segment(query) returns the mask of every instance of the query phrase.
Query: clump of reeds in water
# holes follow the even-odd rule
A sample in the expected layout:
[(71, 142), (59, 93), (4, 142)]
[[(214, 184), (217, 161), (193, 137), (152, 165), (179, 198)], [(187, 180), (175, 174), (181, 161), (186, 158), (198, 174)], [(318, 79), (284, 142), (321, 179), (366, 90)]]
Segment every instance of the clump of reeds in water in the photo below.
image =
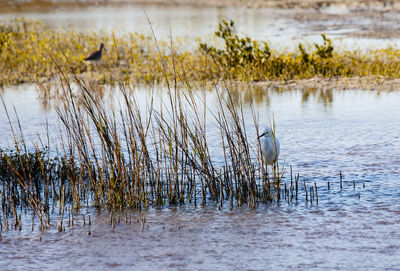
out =
[[(157, 107), (151, 102), (143, 112), (138, 101), (125, 84), (121, 83), (118, 89), (122, 93), (123, 100), (118, 110), (111, 110), (99, 97), (95, 89), (91, 88), (77, 77), (74, 85), (69, 84), (67, 80), (63, 82), (64, 99), (57, 111), (64, 128), (57, 146), (50, 146), (50, 140), (45, 143), (36, 144), (34, 149), (28, 150), (23, 138), (22, 127), (15, 129), (11, 126), (14, 135), (15, 151), (1, 151), (1, 172), (3, 211), (7, 214), (18, 206), (29, 209), (38, 216), (43, 227), (49, 226), (50, 206), (55, 203), (59, 209), (59, 214), (64, 214), (65, 206), (70, 205), (76, 210), (87, 204), (101, 209), (132, 208), (137, 209), (167, 205), (184, 204), (205, 205), (209, 201), (222, 205), (227, 201), (231, 206), (247, 204), (252, 208), (261, 202), (273, 202), (279, 200), (279, 188), (281, 173), (273, 175), (267, 173), (259, 154), (259, 143), (256, 139), (259, 131), (252, 131), (250, 136), (244, 121), (241, 105), (235, 103), (226, 84), (225, 93), (217, 88), (219, 107), (216, 111), (208, 110), (206, 101), (196, 98), (197, 93), (188, 86), (181, 88), (169, 88), (168, 100)], [(220, 131), (219, 138), (208, 138), (205, 121), (207, 114), (212, 114)], [(210, 154), (210, 141), (220, 143), (225, 162), (216, 162)], [(57, 150), (57, 154), (51, 158), (48, 149)]]
[[(85, 172), (91, 191), (94, 205), (115, 208), (124, 207), (141, 208), (151, 205), (155, 206), (198, 201), (205, 205), (208, 198), (214, 201), (221, 202), (226, 199), (230, 199), (239, 205), (246, 203), (253, 207), (262, 200), (263, 186), (260, 181), (270, 181), (259, 158), (257, 143), (250, 143), (240, 107), (234, 103), (227, 90), (227, 97), (218, 96), (220, 107), (217, 112), (208, 112), (205, 102), (199, 103), (195, 92), (189, 88), (184, 89), (170, 88), (168, 100), (157, 109), (151, 102), (144, 114), (139, 107), (139, 102), (130, 93), (124, 84), (120, 84), (119, 89), (124, 100), (122, 108), (117, 112), (108, 110), (102, 102), (82, 81), (77, 81), (81, 93), (79, 98), (75, 98), (70, 85), (66, 85), (66, 97), (63, 108), (59, 108), (59, 116), (66, 128), (70, 157), (77, 157), (77, 167)], [(207, 128), (205, 124), (205, 114), (213, 114), (220, 131), (220, 138), (207, 138)], [(225, 161), (222, 167), (215, 162), (209, 151), (209, 140), (220, 142)]]
[[(220, 108), (208, 110), (206, 100), (196, 97), (199, 93), (190, 88), (170, 88), (167, 101), (158, 105), (151, 99), (145, 110), (129, 87), (121, 83), (116, 91), (120, 91), (123, 99), (118, 109), (112, 109), (101, 99), (94, 88), (90, 88), (77, 77), (75, 86), (64, 81), (62, 86), (64, 93), (62, 104), (57, 110), (64, 128), (57, 146), (51, 144), (49, 138), (44, 143), (40, 140), (29, 150), (23, 138), (22, 127), (15, 128), (11, 126), (14, 136), (15, 149), (0, 151), (1, 196), (3, 225), (7, 228), (21, 228), (21, 210), (28, 210), (37, 218), (42, 229), (50, 227), (51, 215), (61, 218), (57, 227), (63, 231), (63, 218), (68, 215), (68, 225), (73, 225), (73, 212), (84, 206), (93, 206), (99, 209), (137, 209), (184, 204), (200, 205), (213, 204), (221, 208), (226, 205), (230, 207), (246, 205), (252, 209), (260, 204), (292, 203), (303, 200), (312, 204), (319, 204), (317, 183), (309, 185), (299, 180), (299, 175), (293, 175), (290, 168), (290, 177), (283, 177), (283, 168), (278, 165), (267, 170), (260, 155), (260, 146), (257, 140), (258, 128), (256, 113), (253, 111), (255, 130), (250, 131), (245, 124), (241, 105), (236, 103), (230, 92), (229, 84), (225, 84), (225, 90), (215, 89)], [(207, 135), (206, 114), (211, 114), (219, 130), (219, 138), (211, 138)], [(223, 161), (214, 161), (209, 146), (220, 146), (220, 151), (223, 155)], [(50, 150), (57, 150), (56, 154), (51, 154)], [(340, 183), (342, 188), (342, 177), (340, 173)]]

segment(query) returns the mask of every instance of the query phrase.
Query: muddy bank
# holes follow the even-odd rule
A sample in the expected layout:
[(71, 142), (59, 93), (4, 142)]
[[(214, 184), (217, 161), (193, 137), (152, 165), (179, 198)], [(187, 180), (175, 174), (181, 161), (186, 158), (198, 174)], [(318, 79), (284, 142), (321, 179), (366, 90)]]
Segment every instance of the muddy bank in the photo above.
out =
[(327, 78), (315, 77), (308, 79), (291, 80), (283, 81), (267, 81), (254, 83), (257, 85), (267, 85), (271, 87), (279, 88), (283, 87), (287, 88), (302, 89), (312, 88), (321, 89), (351, 90), (356, 89), (362, 90), (381, 91), (396, 91), (400, 90), (400, 78), (389, 78), (374, 76), (370, 76), (366, 77), (351, 77), (349, 78), (345, 77)]
[(95, 4), (114, 4), (118, 3), (129, 4), (154, 4), (177, 5), (189, 5), (202, 6), (225, 7), (234, 6), (241, 7), (268, 8), (272, 8), (289, 9), (293, 8), (312, 9), (318, 9), (336, 6), (346, 7), (352, 10), (382, 10), (393, 11), (393, 9), (400, 10), (400, 3), (392, 0), (309, 0), (217, 0), (137, 0), (15, 0), (6, 0), (0, 5), (7, 6), (34, 5), (50, 5), (67, 4), (86, 4), (90, 5)]

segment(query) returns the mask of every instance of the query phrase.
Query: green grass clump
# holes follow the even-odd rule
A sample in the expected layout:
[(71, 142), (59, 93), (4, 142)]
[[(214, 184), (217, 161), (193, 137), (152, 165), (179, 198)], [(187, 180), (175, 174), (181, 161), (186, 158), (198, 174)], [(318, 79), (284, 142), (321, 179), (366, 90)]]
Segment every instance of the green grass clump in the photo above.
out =
[(261, 68), (268, 61), (271, 56), (271, 51), (267, 43), (263, 42), (262, 48), (257, 41), (252, 41), (249, 37), (241, 38), (234, 34), (234, 22), (232, 21), (228, 22), (224, 21), (218, 26), (218, 31), (214, 32), (216, 36), (223, 39), (225, 43), (225, 48), (221, 49), (218, 49), (205, 43), (200, 43), (200, 50), (206, 53), (216, 60), (220, 65), (234, 69), (247, 69), (252, 70)]
[(254, 41), (247, 37), (240, 38), (237, 34), (234, 34), (234, 22), (223, 21), (219, 26), (218, 30), (214, 34), (225, 42), (223, 49), (218, 49), (205, 43), (200, 43), (200, 50), (210, 56), (221, 70), (229, 71), (222, 74), (228, 75), (232, 79), (248, 81), (304, 79), (316, 76), (323, 77), (336, 77), (373, 76), (371, 75), (398, 77), (399, 73), (400, 63), (399, 58), (400, 54), (400, 50), (391, 48), (378, 50), (373, 50), (365, 53), (358, 51), (343, 51), (338, 52), (332, 45), (332, 41), (323, 34), (322, 37), (323, 41), (322, 44), (314, 44), (314, 49), (307, 50), (302, 43), (298, 45), (298, 51), (283, 53), (276, 52), (271, 49), (266, 42), (262, 42), (262, 46), (256, 41)]
[[(166, 42), (154, 41), (153, 37), (132, 33), (119, 37), (113, 34), (99, 33), (81, 33), (70, 29), (61, 31), (46, 28), (38, 22), (21, 19), (15, 19), (5, 25), (0, 23), (0, 85), (15, 84), (26, 82), (47, 81), (56, 78), (60, 70), (66, 75), (77, 74), (84, 74), (102, 83), (127, 82), (153, 83), (181, 77), (193, 82), (227, 79), (247, 82), (269, 80), (286, 80), (316, 77), (354, 77), (372, 76), (399, 77), (400, 63), (400, 50), (393, 48), (365, 51), (345, 51), (334, 48), (330, 39), (323, 35), (322, 44), (314, 44), (312, 48), (306, 48), (300, 43), (297, 50), (284, 53), (271, 49), (266, 42), (255, 41), (248, 37), (239, 37), (234, 30), (234, 23), (223, 21), (215, 33), (216, 37), (223, 40), (224, 45), (220, 48), (208, 43), (200, 43), (197, 49), (183, 50), (177, 40)], [(98, 48), (103, 41), (107, 50), (99, 64), (86, 64), (83, 59)]]

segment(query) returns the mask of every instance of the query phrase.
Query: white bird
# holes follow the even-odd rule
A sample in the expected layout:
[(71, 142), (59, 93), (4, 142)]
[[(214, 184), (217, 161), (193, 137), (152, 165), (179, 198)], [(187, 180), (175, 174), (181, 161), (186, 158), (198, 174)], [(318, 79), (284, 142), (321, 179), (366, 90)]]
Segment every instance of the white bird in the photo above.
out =
[(280, 144), (278, 139), (275, 135), (271, 128), (267, 127), (264, 131), (259, 137), (261, 142), (261, 152), (263, 159), (264, 163), (268, 164), (272, 164), (276, 162), (278, 158), (280, 151)]

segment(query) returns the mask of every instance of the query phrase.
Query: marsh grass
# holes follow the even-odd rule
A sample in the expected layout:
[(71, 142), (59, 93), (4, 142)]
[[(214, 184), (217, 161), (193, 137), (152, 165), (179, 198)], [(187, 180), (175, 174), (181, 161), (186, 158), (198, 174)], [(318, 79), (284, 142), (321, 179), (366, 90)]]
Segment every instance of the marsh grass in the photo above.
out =
[[(113, 33), (109, 34), (89, 32), (84, 34), (71, 29), (59, 30), (48, 29), (36, 21), (31, 21), (24, 19), (14, 19), (9, 24), (0, 24), (0, 70), (2, 70), (0, 81), (2, 85), (26, 82), (45, 82), (52, 79), (58, 78), (59, 72), (57, 66), (68, 67), (67, 75), (86, 74), (97, 81), (105, 83), (114, 83), (122, 80), (152, 82), (163, 78), (161, 64), (158, 60), (158, 54), (150, 38), (134, 33), (128, 34), (120, 38), (116, 37)], [(97, 64), (86, 63), (83, 59), (98, 48), (103, 41), (108, 51), (103, 56), (101, 63)]]
[[(41, 228), (50, 227), (50, 206), (58, 206), (58, 214), (63, 218), (66, 206), (70, 206), (76, 211), (86, 204), (101, 209), (137, 209), (182, 204), (206, 205), (208, 201), (221, 207), (228, 202), (231, 207), (246, 204), (252, 209), (262, 202), (269, 203), (280, 202), (280, 174), (268, 174), (260, 157), (260, 146), (257, 140), (258, 128), (258, 117), (253, 108), (253, 120), (257, 131), (248, 132), (244, 117), (242, 104), (232, 95), (232, 81), (227, 81), (221, 86), (215, 86), (218, 102), (218, 108), (209, 109), (206, 98), (195, 91), (188, 77), (175, 73), (176, 67), (182, 64), (171, 41), (171, 50), (173, 58), (163, 59), (162, 50), (158, 51), (167, 85), (167, 99), (156, 105), (152, 96), (145, 108), (137, 99), (127, 83), (121, 80), (115, 90), (121, 93), (118, 109), (104, 104), (99, 85), (89, 80), (84, 80), (77, 74), (73, 75), (73, 84), (68, 76), (68, 68), (57, 65), (60, 79), (60, 103), (56, 111), (63, 126), (57, 146), (51, 146), (57, 153), (50, 157), (50, 139), (44, 144), (40, 138), (34, 149), (28, 149), (23, 136), (23, 130), (17, 118), (18, 129), (15, 129), (7, 108), (4, 104), (14, 138), (14, 150), (1, 152), (2, 196), (4, 217), (7, 222), (10, 211), (16, 217), (15, 206), (23, 206), (39, 217)], [(208, 138), (206, 122), (209, 115), (213, 118), (220, 132), (217, 138)], [(212, 158), (209, 141), (220, 143), (224, 159), (222, 163)], [(59, 229), (63, 229), (63, 219), (56, 224)]]
[[(185, 41), (178, 42), (178, 38), (174, 40), (175, 52), (171, 53), (170, 42), (160, 41), (155, 45), (152, 37), (134, 33), (118, 36), (113, 33), (81, 33), (72, 29), (56, 30), (46, 28), (38, 22), (24, 19), (15, 19), (0, 25), (0, 85), (6, 85), (27, 82), (44, 82), (57, 78), (59, 74), (57, 66), (68, 67), (67, 74), (72, 79), (74, 74), (87, 76), (101, 83), (114, 84), (122, 81), (126, 83), (148, 83), (172, 81), (174, 76), (184, 78), (192, 83), (205, 81), (216, 82), (225, 79), (248, 82), (271, 80), (289, 80), (316, 77), (360, 77), (371, 76), (398, 77), (400, 68), (400, 50), (393, 48), (363, 51), (347, 51), (334, 48), (330, 39), (323, 35), (321, 42), (308, 47), (298, 43), (298, 49), (291, 52), (281, 52), (277, 49), (270, 48), (266, 42), (259, 42), (245, 36), (239, 36), (235, 31), (233, 22), (222, 21), (214, 35), (224, 44), (220, 47), (204, 42), (200, 42), (197, 49), (184, 49)], [(103, 41), (108, 51), (103, 56), (101, 63), (95, 65), (85, 63), (83, 59), (96, 50)], [(174, 65), (172, 69), (164, 70), (165, 62)]]
[(51, 158), (47, 148), (38, 146), (32, 151), (28, 151), (21, 132), (14, 133), (15, 143), (15, 150), (1, 152), (1, 169), (3, 212), (4, 221), (9, 217), (9, 211), (17, 218), (15, 210), (18, 206), (29, 209), (38, 217), (43, 228), (49, 227), (50, 206), (56, 204), (62, 217), (66, 206), (70, 206), (76, 211), (86, 204), (101, 209), (119, 209), (130, 208), (137, 209), (182, 204), (206, 205), (210, 201), (222, 207), (225, 202), (239, 206), (246, 204), (252, 209), (261, 202), (275, 202), (280, 200), (274, 189), (279, 185), (274, 176), (266, 174), (259, 163), (257, 149), (249, 143), (247, 132), (243, 124), (242, 115), (220, 96), (220, 109), (216, 116), (221, 138), (212, 140), (221, 140), (225, 160), (223, 165), (211, 157), (205, 122), (206, 109), (200, 109), (206, 105), (196, 102), (192, 90), (171, 90), (169, 100), (157, 110), (150, 103), (145, 114), (139, 109), (138, 102), (123, 83), (119, 87), (123, 97), (123, 106), (118, 110), (109, 110), (82, 81), (77, 81), (82, 95), (76, 96), (69, 84), (64, 84), (65, 98), (62, 107), (58, 108), (59, 117), (65, 128), (58, 145), (51, 147), (59, 149), (59, 154)]
[[(257, 113), (253, 109), (254, 129), (249, 130), (244, 121), (243, 107), (235, 101), (230, 92), (229, 81), (225, 85), (226, 89), (216, 88), (219, 106), (211, 111), (204, 97), (198, 97), (198, 92), (177, 83), (176, 88), (170, 88), (166, 100), (159, 104), (155, 103), (152, 97), (147, 105), (140, 104), (129, 85), (121, 83), (116, 91), (121, 91), (121, 98), (118, 108), (112, 108), (104, 102), (91, 85), (76, 76), (76, 84), (72, 85), (65, 80), (61, 87), (64, 94), (62, 104), (57, 109), (60, 120), (64, 127), (57, 144), (52, 146), (49, 139), (37, 141), (33, 148), (28, 148), (19, 121), (13, 122), (9, 118), (14, 137), (14, 149), (0, 151), (0, 181), (2, 210), (0, 226), (4, 229), (21, 229), (21, 214), (32, 213), (32, 230), (36, 216), (41, 230), (54, 226), (61, 232), (67, 225), (72, 228), (82, 207), (93, 207), (99, 210), (110, 210), (112, 228), (121, 219), (113, 213), (120, 213), (130, 209), (136, 210), (184, 205), (201, 206), (209, 205), (228, 208), (246, 206), (253, 208), (263, 205), (297, 204), (304, 201), (307, 205), (318, 204), (321, 200), (316, 183), (308, 184), (302, 179), (304, 190), (298, 174), (293, 176), (292, 167), (289, 176), (284, 176), (285, 166), (265, 167), (260, 154), (260, 147), (257, 137), (259, 133)], [(219, 138), (210, 137), (205, 123), (209, 113), (219, 129)], [(216, 161), (211, 154), (216, 145), (220, 147), (219, 151), (223, 154), (223, 160)], [(340, 172), (340, 191), (344, 189)], [(84, 217), (79, 223), (87, 224)]]

